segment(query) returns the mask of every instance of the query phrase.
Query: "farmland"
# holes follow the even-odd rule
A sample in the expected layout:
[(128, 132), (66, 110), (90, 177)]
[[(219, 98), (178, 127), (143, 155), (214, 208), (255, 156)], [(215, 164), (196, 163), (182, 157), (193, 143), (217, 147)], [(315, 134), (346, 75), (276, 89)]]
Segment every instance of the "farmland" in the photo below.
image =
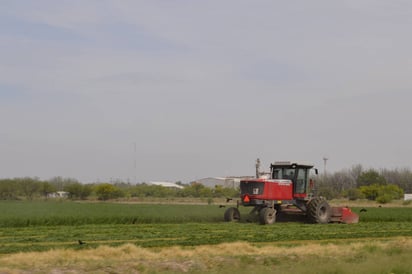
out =
[[(40, 258), (47, 255), (50, 262), (50, 255), (67, 252), (76, 262), (83, 259), (76, 257), (94, 256), (106, 248), (106, 253), (114, 252), (127, 253), (127, 257), (142, 253), (148, 258), (155, 258), (158, 254), (174, 250), (173, 254), (181, 254), (176, 258), (169, 254), (169, 260), (179, 262), (179, 267), (162, 269), (159, 265), (158, 271), (162, 270), (181, 272), (185, 270), (216, 271), (213, 266), (186, 253), (207, 253), (206, 259), (221, 254), (216, 259), (253, 262), (253, 252), (267, 254), (262, 257), (262, 271), (275, 265), (285, 267), (290, 260), (279, 261), (287, 252), (294, 252), (295, 256), (311, 257), (298, 251), (307, 247), (313, 250), (320, 249), (325, 257), (324, 250), (331, 252), (336, 248), (350, 260), (356, 254), (363, 256), (365, 263), (382, 254), (412, 254), (412, 250), (409, 246), (412, 241), (412, 207), (368, 207), (366, 212), (361, 212), (361, 223), (351, 225), (336, 224), (322, 225), (313, 225), (300, 222), (288, 222), (267, 226), (242, 221), (238, 223), (226, 223), (221, 220), (225, 209), (215, 205), (161, 205), (106, 203), (49, 202), (39, 201), (32, 202), (8, 201), (0, 203), (0, 265), (15, 269), (14, 263), (18, 261), (25, 267), (32, 269), (34, 262), (26, 261), (29, 256)], [(141, 258), (128, 263), (137, 272), (150, 272), (150, 260), (143, 262)], [(93, 271), (99, 266), (85, 262), (82, 271)], [(408, 260), (396, 264), (402, 269), (412, 269)], [(70, 263), (56, 257), (56, 264), (69, 268)], [(188, 258), (204, 266), (186, 265)], [(45, 264), (38, 267), (40, 273), (49, 270)], [(103, 272), (109, 271), (110, 267), (105, 265)], [(243, 215), (250, 209), (241, 208)], [(87, 242), (83, 245), (79, 245), (78, 240)], [(360, 208), (355, 207), (352, 211), (359, 212)], [(222, 268), (229, 267), (222, 262)], [(245, 250), (238, 250), (240, 245)], [(223, 254), (219, 253), (223, 250), (227, 251)], [(128, 265), (123, 260), (121, 264)]]

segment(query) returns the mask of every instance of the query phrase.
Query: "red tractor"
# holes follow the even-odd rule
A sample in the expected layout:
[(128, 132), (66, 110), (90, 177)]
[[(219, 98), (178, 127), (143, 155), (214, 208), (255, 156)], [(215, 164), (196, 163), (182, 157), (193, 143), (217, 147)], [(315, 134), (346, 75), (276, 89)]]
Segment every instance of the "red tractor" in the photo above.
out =
[[(258, 159), (257, 168), (257, 178), (253, 179), (240, 180), (240, 196), (241, 202), (237, 201), (237, 207), (232, 207), (227, 209), (224, 215), (225, 221), (235, 221), (240, 219), (239, 205), (254, 207), (249, 215), (257, 214), (261, 224), (273, 224), (276, 220), (276, 216), (295, 215), (301, 215), (306, 216), (307, 220), (312, 223), (321, 223), (321, 224), (333, 222), (350, 223), (357, 223), (359, 220), (359, 216), (346, 207), (331, 207), (324, 198), (316, 196), (314, 183), (309, 174), (314, 165), (308, 165), (286, 162), (276, 162), (270, 166), (270, 179), (260, 178), (258, 169), (259, 161)], [(318, 169), (314, 169), (316, 174)]]

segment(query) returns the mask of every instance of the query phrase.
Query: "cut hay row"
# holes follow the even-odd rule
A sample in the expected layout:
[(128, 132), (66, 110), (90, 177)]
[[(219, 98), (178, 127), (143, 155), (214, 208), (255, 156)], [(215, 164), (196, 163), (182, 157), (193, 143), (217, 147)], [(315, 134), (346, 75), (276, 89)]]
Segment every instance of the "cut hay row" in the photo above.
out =
[[(96, 248), (101, 245), (117, 246), (126, 243), (131, 243), (138, 246), (149, 247), (192, 246), (227, 243), (241, 241), (253, 243), (287, 243), (291, 241), (325, 241), (348, 240), (376, 238), (386, 238), (402, 236), (407, 237), (412, 237), (412, 225), (408, 222), (368, 222), (351, 225), (339, 224), (318, 225), (297, 223), (280, 223), (268, 226), (264, 226), (254, 223), (230, 223), (220, 222), (217, 223), (154, 224), (114, 225), (51, 226), (37, 226), (14, 228), (2, 228), (0, 232), (0, 254), (35, 251), (43, 251), (55, 248), (74, 249), (81, 249)], [(78, 240), (85, 241), (87, 245), (79, 245)]]
[(67, 250), (61, 249), (42, 252), (19, 253), (0, 257), (0, 272), (9, 273), (26, 271), (32, 273), (83, 273), (87, 272), (110, 273), (207, 273), (215, 272), (224, 273), (260, 273), (272, 271), (283, 273), (292, 270), (296, 273), (333, 273), (360, 273), (411, 273), (412, 263), (409, 258), (412, 254), (412, 238), (394, 238), (390, 240), (369, 242), (369, 241), (338, 243), (302, 243), (287, 247), (274, 244), (253, 244), (244, 242), (226, 243), (215, 245), (205, 245), (193, 247), (143, 248), (131, 244), (127, 244), (117, 247), (101, 246), (95, 249), (76, 250)]

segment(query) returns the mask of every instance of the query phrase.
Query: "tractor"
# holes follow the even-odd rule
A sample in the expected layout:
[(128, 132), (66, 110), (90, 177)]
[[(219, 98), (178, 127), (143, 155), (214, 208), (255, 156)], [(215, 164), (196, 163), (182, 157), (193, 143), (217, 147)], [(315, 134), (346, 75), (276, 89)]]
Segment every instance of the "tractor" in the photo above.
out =
[(270, 172), (265, 176), (261, 176), (259, 170), (260, 160), (256, 165), (256, 178), (246, 179), (240, 181), (240, 201), (237, 201), (237, 206), (228, 208), (225, 212), (224, 217), (225, 222), (236, 221), (240, 219), (240, 215), (239, 206), (254, 207), (249, 214), (257, 216), (261, 224), (272, 224), (276, 222), (277, 217), (294, 216), (303, 216), (309, 222), (323, 224), (334, 222), (343, 223), (357, 223), (360, 217), (347, 207), (331, 207), (325, 198), (316, 195), (316, 191), (314, 182), (310, 175), (310, 171), (314, 170), (316, 175), (319, 172), (311, 165), (287, 162), (276, 162), (270, 165)]

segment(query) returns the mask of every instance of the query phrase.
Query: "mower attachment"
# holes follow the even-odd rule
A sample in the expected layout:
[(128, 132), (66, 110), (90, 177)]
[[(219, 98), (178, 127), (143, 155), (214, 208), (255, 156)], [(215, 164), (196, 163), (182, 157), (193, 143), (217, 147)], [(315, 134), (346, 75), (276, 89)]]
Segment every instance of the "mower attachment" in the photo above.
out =
[(332, 211), (331, 222), (336, 222), (348, 224), (358, 223), (359, 221), (359, 215), (351, 211), (351, 209), (347, 207), (332, 207)]

